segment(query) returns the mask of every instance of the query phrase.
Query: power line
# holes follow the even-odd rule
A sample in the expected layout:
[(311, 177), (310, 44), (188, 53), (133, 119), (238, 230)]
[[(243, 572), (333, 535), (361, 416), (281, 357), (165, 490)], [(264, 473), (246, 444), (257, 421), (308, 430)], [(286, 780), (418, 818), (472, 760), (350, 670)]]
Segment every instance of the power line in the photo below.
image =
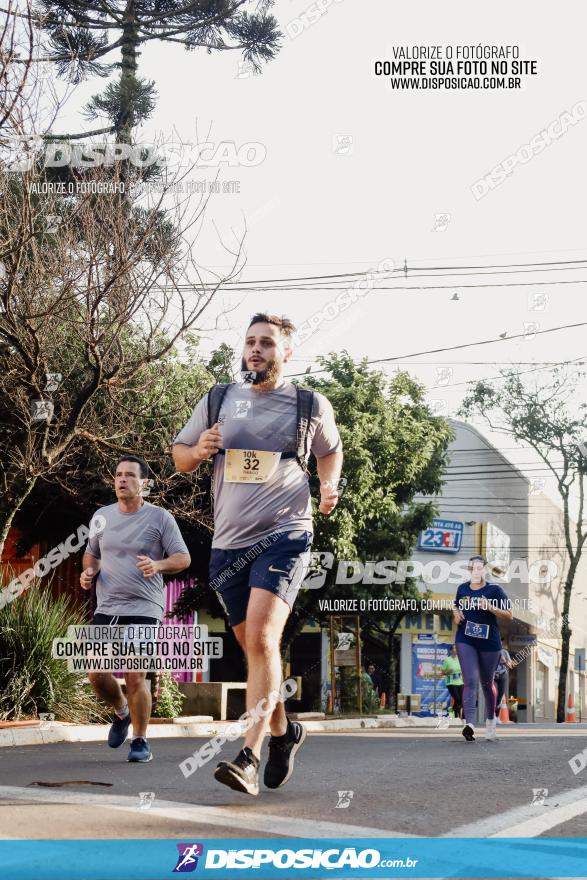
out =
[[(330, 260), (295, 262), (286, 262), (282, 261), (271, 263), (248, 263), (247, 265), (254, 267), (294, 266), (298, 267), (303, 266), (339, 266), (352, 264), (353, 265), (358, 264), (363, 265), (367, 264), (371, 266), (376, 263), (382, 258), (379, 254), (376, 258), (364, 258), (360, 260)], [(493, 257), (501, 258), (504, 257), (517, 257), (521, 254), (540, 255), (562, 253), (566, 254), (579, 252), (580, 248), (558, 248), (554, 249), (531, 252), (523, 251), (474, 254), (467, 254), (454, 259), (473, 260), (487, 259)], [(429, 258), (420, 258), (425, 262), (432, 262), (438, 258), (436, 256)], [(221, 263), (215, 266), (221, 268)]]
[[(545, 506), (537, 502), (534, 504), (524, 503), (524, 499), (519, 499), (513, 502), (502, 501), (501, 503), (494, 502), (490, 500), (479, 501), (475, 499), (471, 499), (468, 501), (453, 501), (452, 496), (439, 496), (438, 498), (417, 502), (420, 503), (433, 503), (441, 506), (445, 503), (467, 510), (478, 509), (486, 509), (497, 513), (504, 509), (504, 506), (514, 510), (521, 511), (538, 510), (545, 514), (552, 509), (549, 504)], [(562, 512), (562, 508), (557, 508), (557, 513)]]
[[(418, 366), (431, 366), (444, 365), (448, 366), (475, 365), (491, 366), (506, 365), (512, 366), (511, 360), (505, 361), (464, 361), (448, 360), (446, 361), (427, 361), (423, 363), (420, 361), (405, 361), (403, 362)], [(556, 366), (562, 363), (569, 363), (569, 361), (524, 361), (516, 360), (515, 365), (531, 365), (540, 367), (551, 366)], [(309, 359), (301, 357), (293, 357), (289, 359), (288, 363), (297, 362), (307, 363)], [(208, 353), (202, 353), (202, 357), (212, 357), (213, 352)]]
[[(496, 339), (482, 340), (477, 342), (465, 343), (453, 346), (415, 352), (404, 355), (384, 358), (379, 358), (365, 361), (366, 365), (377, 363), (395, 362), (403, 360), (405, 358), (456, 350), (460, 350), (465, 348), (498, 343), (515, 339), (527, 337), (528, 333), (522, 333)], [(587, 322), (579, 322), (573, 324), (563, 325), (556, 327), (543, 330), (538, 330), (533, 333), (534, 336), (587, 326)], [(289, 378), (309, 375), (305, 373), (299, 373), (295, 374), (289, 374), (284, 378)], [(321, 368), (310, 374), (329, 372), (328, 368)], [(570, 361), (561, 363), (570, 363)]]
[[(474, 475), (480, 478), (486, 476), (499, 476), (503, 474), (510, 474), (519, 476), (516, 471), (521, 471), (522, 465), (517, 465), (513, 468), (508, 468), (492, 470), (486, 470), (482, 469), (476, 470), (472, 469), (460, 471), (456, 470), (445, 469), (444, 472), (448, 477), (464, 476), (462, 477)], [(540, 473), (548, 476), (552, 475), (552, 471), (545, 467), (543, 468), (524, 468), (525, 472), (530, 473)]]
[[(463, 496), (439, 494), (428, 496), (419, 495), (414, 502), (420, 504), (425, 503), (448, 504), (469, 509), (475, 506), (498, 509), (503, 509), (503, 505), (521, 510), (539, 510), (544, 513), (551, 511), (553, 503), (557, 513), (562, 512), (562, 508), (549, 499), (544, 505), (541, 498), (537, 495), (521, 497), (499, 496), (486, 497), (479, 501), (479, 495), (471, 496)], [(548, 496), (544, 496), (545, 502)], [(529, 501), (533, 498), (533, 504)]]
[[(494, 480), (504, 480), (508, 479), (507, 474), (493, 476), (489, 475), (473, 476), (461, 476), (449, 477), (449, 479), (442, 481), (446, 484), (460, 482), (473, 481), (473, 480), (477, 481), (481, 480), (485, 481)], [(523, 476), (522, 472), (519, 474), (511, 474), (512, 478), (519, 479), (526, 479), (527, 482), (532, 482)]]
[[(523, 503), (519, 504), (510, 502), (502, 502), (500, 506), (489, 501), (474, 501), (472, 498), (472, 503), (456, 501), (453, 501), (451, 497), (442, 496), (435, 500), (429, 499), (429, 501), (424, 503), (434, 503), (444, 511), (458, 509), (465, 513), (468, 510), (480, 512), (485, 511), (495, 513), (502, 511), (506, 508), (523, 513), (535, 508)], [(449, 506), (444, 507), (445, 503)], [(419, 504), (423, 504), (420, 500)]]
[(474, 474), (479, 476), (509, 474), (516, 475), (516, 471), (524, 471), (530, 473), (542, 473), (554, 476), (551, 468), (546, 465), (542, 465), (538, 462), (533, 462), (528, 464), (521, 462), (497, 463), (484, 465), (470, 464), (446, 464), (442, 471), (450, 476), (468, 476)]
[[(479, 473), (495, 473), (499, 470), (511, 470), (510, 466), (503, 462), (490, 462), (483, 464), (474, 462), (470, 463), (451, 463), (446, 465), (444, 469), (446, 471), (450, 470), (466, 473), (471, 471), (471, 469), (479, 468)], [(516, 468), (527, 467), (528, 470), (540, 470), (550, 472), (550, 468), (535, 461), (530, 462), (511, 462)]]
[[(509, 288), (516, 287), (550, 286), (587, 283), (587, 279), (575, 279), (573, 280), (556, 280), (548, 281), (489, 283), (469, 284), (453, 283), (449, 285), (413, 285), (377, 286), (365, 291), (365, 294), (383, 290), (400, 291), (443, 290), (496, 288), (505, 287)], [(224, 293), (248, 293), (252, 292), (265, 293), (276, 293), (297, 291), (301, 292), (342, 291), (349, 289), (345, 286), (337, 286), (321, 287), (313, 285), (304, 286), (298, 285), (293, 285), (277, 287), (265, 287), (258, 285), (251, 288), (224, 288), (219, 284), (214, 285), (210, 284), (213, 289), (217, 288)], [(190, 284), (182, 285), (178, 284), (173, 286), (173, 289), (184, 292), (195, 291), (203, 285)]]
[[(476, 462), (466, 463), (452, 463), (447, 465), (446, 468), (465, 468), (463, 469), (480, 467), (482, 473), (484, 468), (499, 467), (501, 466), (506, 467), (507, 465), (502, 462), (488, 463), (484, 466), (478, 458)], [(506, 459), (506, 460), (512, 469), (519, 469), (527, 466), (531, 467), (535, 465), (550, 472), (552, 470), (546, 465), (542, 466), (538, 460), (530, 462), (511, 461)], [(553, 463), (553, 467), (561, 467), (563, 463), (561, 462)], [(488, 473), (493, 471), (484, 471)]]
[[(574, 265), (578, 264), (587, 264), (587, 259), (578, 260), (543, 261), (526, 263), (486, 264), (467, 266), (450, 266), (445, 265), (435, 266), (407, 266), (407, 273), (423, 270), (430, 272), (445, 271), (449, 273), (470, 270), (476, 275), (476, 270), (488, 270), (500, 275), (500, 270), (514, 270), (514, 272), (528, 271), (532, 272), (541, 271), (554, 271), (558, 268), (569, 270), (584, 268), (584, 265)], [(374, 273), (375, 269), (368, 269), (362, 272), (351, 272), (331, 274), (322, 274), (299, 276), (294, 276), (286, 278), (249, 279), (225, 283), (233, 288), (244, 284), (255, 285), (290, 283), (294, 281), (313, 282), (319, 282), (334, 279), (361, 278)], [(405, 276), (406, 270), (402, 266), (386, 271)], [(204, 286), (216, 287), (214, 282), (208, 282)], [(415, 277), (433, 277), (431, 276), (411, 276)]]
[(527, 503), (527, 497), (507, 496), (495, 496), (479, 501), (479, 497), (477, 494), (469, 496), (451, 495), (447, 496), (439, 495), (433, 495), (426, 493), (417, 493), (416, 500), (422, 499), (439, 500), (445, 500), (448, 502), (467, 502), (472, 501), (486, 505), (495, 503), (496, 504), (509, 501), (522, 502)]
[[(454, 502), (448, 497), (444, 496), (438, 499), (438, 503), (443, 511), (457, 510), (463, 513), (470, 511), (474, 511), (479, 513), (484, 512), (496, 514), (502, 512), (507, 508), (507, 512), (526, 514), (530, 511), (538, 509), (545, 514), (549, 508), (540, 508), (536, 505), (514, 504), (511, 502), (502, 502), (501, 505), (497, 504), (493, 505), (489, 502), (474, 502), (470, 504), (466, 502)], [(445, 508), (442, 504), (443, 501), (451, 501), (451, 506)], [(562, 508), (558, 511), (562, 514)]]
[[(480, 453), (490, 451), (495, 451), (490, 447), (474, 447), (470, 448), (464, 447), (454, 447), (448, 449), (452, 453)], [(512, 447), (502, 447), (503, 450), (508, 451), (521, 451), (525, 452), (529, 450), (525, 446), (517, 445)], [(569, 362), (561, 362), (564, 363), (571, 363)]]
[[(492, 496), (479, 502), (480, 503), (489, 503), (505, 501), (528, 501), (527, 497), (500, 495), (498, 496)], [(450, 496), (446, 496), (446, 501), (462, 501), (479, 500), (479, 495), (476, 493), (471, 495), (461, 495), (451, 494)], [(416, 493), (416, 498), (438, 498), (442, 496), (431, 493), (427, 493), (420, 492)]]
[[(413, 503), (424, 504), (432, 503), (438, 505), (452, 505), (469, 509), (476, 505), (481, 507), (501, 509), (505, 505), (522, 510), (533, 509), (540, 509), (543, 513), (552, 508), (549, 504), (545, 506), (541, 504), (538, 496), (527, 496), (524, 498), (517, 498), (510, 501), (503, 500), (496, 496), (490, 497), (486, 497), (480, 500), (477, 496), (459, 500), (459, 496), (445, 495), (440, 495), (426, 498), (421, 498)], [(534, 504), (529, 503), (531, 497), (536, 499)], [(557, 508), (557, 512), (562, 511), (562, 508)]]
[[(440, 386), (427, 386), (427, 390), (431, 393), (437, 389), (441, 390), (445, 388), (453, 388), (470, 384), (477, 381), (491, 382), (500, 381), (504, 381), (507, 377), (500, 374), (496, 376), (481, 377), (474, 379), (464, 380), (460, 382), (450, 383)], [(574, 364), (578, 367), (586, 365), (582, 355), (580, 360), (579, 358), (560, 362), (552, 362), (551, 366), (558, 366)], [(521, 370), (516, 375), (526, 375), (530, 373), (542, 371), (545, 368), (542, 365), (528, 370)]]
[[(475, 379), (471, 379), (440, 385), (427, 385), (426, 389), (429, 394), (435, 392), (439, 393), (448, 388), (454, 388), (470, 384), (481, 381), (490, 383), (500, 381), (505, 381), (508, 377), (501, 374), (499, 375), (478, 377)], [(579, 367), (586, 365), (583, 359), (587, 356), (581, 356), (575, 359), (549, 363), (549, 366), (561, 366), (575, 364)], [(516, 375), (526, 375), (530, 373), (539, 372), (543, 370), (544, 366), (540, 365), (528, 370), (519, 370)], [(430, 362), (410, 362), (422, 366), (428, 366)], [(502, 363), (510, 366), (514, 366), (511, 361)], [(403, 360), (402, 365), (408, 363)], [(515, 361), (515, 364), (524, 363)], [(300, 375), (311, 375), (305, 373)], [(368, 363), (375, 363), (374, 360)]]

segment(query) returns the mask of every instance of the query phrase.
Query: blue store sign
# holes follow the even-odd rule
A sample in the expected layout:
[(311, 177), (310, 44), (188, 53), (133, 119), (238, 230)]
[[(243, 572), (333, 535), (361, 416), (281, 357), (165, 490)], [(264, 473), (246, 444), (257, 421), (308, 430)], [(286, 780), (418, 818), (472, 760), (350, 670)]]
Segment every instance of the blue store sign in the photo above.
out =
[(462, 521), (434, 519), (430, 527), (420, 533), (417, 549), (422, 551), (433, 552), (457, 553), (461, 547), (464, 525)]

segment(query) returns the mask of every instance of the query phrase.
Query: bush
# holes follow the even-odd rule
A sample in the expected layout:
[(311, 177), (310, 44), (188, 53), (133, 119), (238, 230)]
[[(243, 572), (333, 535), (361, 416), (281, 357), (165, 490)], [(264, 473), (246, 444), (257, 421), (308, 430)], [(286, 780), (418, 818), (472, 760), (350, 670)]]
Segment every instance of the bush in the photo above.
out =
[(170, 718), (179, 717), (181, 712), (185, 697), (181, 692), (177, 683), (173, 678), (170, 671), (165, 671), (160, 674), (158, 684), (153, 712), (153, 717)]
[[(353, 667), (340, 667), (338, 697), (340, 701), (341, 714), (357, 714), (357, 693), (359, 676)], [(372, 685), (370, 677), (365, 673), (361, 673), (362, 714), (377, 714), (380, 710), (380, 700)]]
[(53, 598), (46, 584), (41, 587), (36, 579), (25, 593), (0, 610), (0, 720), (15, 720), (38, 717), (38, 713), (53, 713), (56, 720), (72, 722), (105, 721), (108, 716), (96, 699), (83, 673), (68, 671), (66, 660), (51, 657), (53, 639), (65, 637), (68, 625), (80, 624), (80, 612), (68, 597)]

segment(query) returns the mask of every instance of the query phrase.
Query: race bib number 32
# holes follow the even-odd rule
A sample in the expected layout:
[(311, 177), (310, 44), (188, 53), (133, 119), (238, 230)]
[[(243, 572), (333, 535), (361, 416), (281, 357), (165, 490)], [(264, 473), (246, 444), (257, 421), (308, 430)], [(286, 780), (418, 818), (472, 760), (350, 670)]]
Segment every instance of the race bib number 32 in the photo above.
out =
[(275, 452), (241, 449), (227, 449), (225, 455), (224, 481), (228, 482), (251, 483), (262, 483), (267, 481), (274, 473), (278, 465), (281, 456), (281, 452)]
[(465, 627), (465, 635), (476, 638), (480, 638), (487, 639), (489, 636), (489, 625), (487, 624), (476, 623), (472, 621), (468, 620)]

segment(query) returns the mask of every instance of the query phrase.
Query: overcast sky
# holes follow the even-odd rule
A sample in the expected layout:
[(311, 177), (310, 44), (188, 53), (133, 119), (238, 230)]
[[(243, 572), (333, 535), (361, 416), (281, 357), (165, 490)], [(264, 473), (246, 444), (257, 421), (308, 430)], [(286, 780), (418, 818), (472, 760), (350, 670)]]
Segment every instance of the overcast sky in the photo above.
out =
[[(253, 167), (220, 167), (220, 181), (239, 180), (240, 192), (213, 195), (198, 247), (199, 263), (220, 269), (226, 261), (216, 234), (233, 243), (247, 222), (245, 279), (256, 280), (363, 272), (386, 259), (407, 270), (380, 285), (397, 289), (373, 290), (333, 320), (321, 322), (320, 329), (296, 353), (290, 372), (303, 372), (319, 354), (346, 349), (357, 358), (407, 357), (398, 362), (427, 385), (429, 396), (447, 415), (454, 415), (470, 379), (495, 377), (501, 365), (575, 360), (587, 356), (587, 335), (585, 326), (513, 340), (533, 323), (541, 330), (587, 321), (584, 283), (587, 271), (566, 268), (532, 273), (469, 274), (459, 279), (453, 269), (416, 280), (428, 267), (489, 266), (585, 259), (587, 121), (580, 118), (538, 155), (519, 165), (502, 184), (477, 201), (471, 189), (475, 182), (587, 96), (584, 43), (587, 14), (584, 2), (566, 2), (563, 10), (541, 0), (479, 4), (455, 0), (451, 3), (338, 0), (312, 26), (304, 27), (301, 13), (316, 6), (304, 0), (278, 0), (273, 10), (285, 34), (281, 51), (256, 77), (240, 64), (239, 53), (186, 52), (178, 45), (152, 43), (140, 57), (140, 74), (156, 82), (158, 106), (141, 134), (144, 141), (157, 137), (257, 145), (250, 154), (266, 157)], [(392, 90), (388, 78), (374, 76), (374, 60), (393, 59), (393, 46), (474, 44), (519, 45), (521, 58), (537, 61), (538, 75), (524, 78), (522, 90)], [(298, 326), (336, 297), (339, 291), (318, 291), (315, 284), (310, 290), (223, 293), (206, 318), (210, 328), (219, 314), (222, 331), (208, 334), (202, 346), (207, 353), (223, 340), (238, 347), (248, 317), (258, 309), (288, 314)], [(105, 80), (96, 80), (77, 90), (61, 116), (63, 130), (81, 129), (77, 111), (89, 96), (103, 89)], [(506, 332), (504, 341), (425, 355), (415, 353), (497, 338)], [(516, 462), (532, 461), (528, 452), (511, 452), (512, 440), (491, 437)], [(198, 168), (189, 179), (212, 181), (216, 169)], [(417, 285), (442, 285), (443, 289), (404, 290)]]

